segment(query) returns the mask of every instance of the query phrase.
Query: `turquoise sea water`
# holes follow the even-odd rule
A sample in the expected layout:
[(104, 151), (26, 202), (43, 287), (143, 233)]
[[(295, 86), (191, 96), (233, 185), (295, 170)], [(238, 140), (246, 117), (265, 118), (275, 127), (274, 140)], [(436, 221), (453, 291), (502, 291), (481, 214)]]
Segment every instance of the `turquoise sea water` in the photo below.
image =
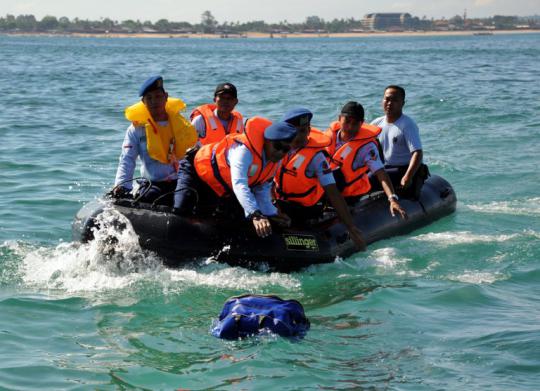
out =
[[(540, 153), (540, 34), (448, 37), (407, 37), (356, 39), (267, 39), (251, 40), (30, 38), (0, 36), (0, 358), (0, 390), (237, 389), (496, 390), (537, 390), (540, 383)], [(126, 261), (118, 265), (106, 264), (98, 246), (71, 243), (70, 223), (81, 205), (105, 193), (113, 181), (126, 124), (122, 109), (137, 100), (137, 88), (148, 75), (163, 73), (170, 95), (183, 98), (191, 109), (211, 98), (216, 83), (230, 80), (239, 88), (239, 110), (247, 116), (264, 115), (276, 120), (289, 107), (303, 105), (315, 112), (314, 124), (323, 128), (335, 118), (341, 105), (352, 98), (365, 104), (368, 120), (381, 115), (380, 102), (384, 86), (397, 83), (408, 89), (406, 112), (418, 121), (430, 170), (452, 182), (458, 196), (457, 213), (405, 236), (388, 239), (371, 245), (367, 252), (291, 274), (267, 273), (230, 267), (202, 259), (200, 264), (177, 270), (164, 268), (156, 256), (141, 251), (133, 237), (126, 234), (120, 243)], [(227, 297), (248, 292), (276, 294), (302, 301), (313, 326), (303, 341), (294, 341), (270, 335), (228, 343), (210, 336), (209, 331)]]

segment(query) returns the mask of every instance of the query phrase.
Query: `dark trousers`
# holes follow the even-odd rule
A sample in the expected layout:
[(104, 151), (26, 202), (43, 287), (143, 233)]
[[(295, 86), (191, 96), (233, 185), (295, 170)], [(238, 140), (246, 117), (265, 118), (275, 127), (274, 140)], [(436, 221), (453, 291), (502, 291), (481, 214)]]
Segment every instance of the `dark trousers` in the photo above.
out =
[[(421, 189), (425, 181), (429, 175), (429, 170), (426, 164), (421, 164), (415, 174), (409, 187), (404, 190), (401, 185), (401, 180), (408, 168), (408, 166), (393, 166), (385, 165), (385, 170), (389, 177), (396, 193), (399, 197), (411, 199), (418, 199), (420, 195)], [(382, 190), (382, 186), (376, 177), (370, 173), (369, 175), (371, 186), (372, 186), (371, 191), (375, 191)]]
[(310, 220), (316, 219), (322, 216), (324, 206), (322, 202), (320, 202), (312, 206), (308, 207), (302, 205), (294, 202), (285, 201), (281, 200), (277, 200), (276, 203), (280, 211), (281, 211), (290, 217), (294, 226), (303, 226)]
[(177, 183), (175, 180), (171, 181), (157, 182), (150, 182), (149, 180), (143, 179), (140, 183), (135, 198), (142, 202), (150, 203), (154, 203), (159, 205), (163, 205), (172, 206), (173, 202), (173, 196)]
[(237, 217), (243, 216), (243, 210), (234, 195), (225, 195), (221, 197), (216, 194), (213, 189), (204, 182), (197, 174), (193, 161), (193, 156), (189, 156), (179, 162), (179, 168), (176, 189), (174, 195), (174, 212), (180, 215), (187, 216), (196, 214), (201, 215), (209, 214), (212, 215), (226, 215)]

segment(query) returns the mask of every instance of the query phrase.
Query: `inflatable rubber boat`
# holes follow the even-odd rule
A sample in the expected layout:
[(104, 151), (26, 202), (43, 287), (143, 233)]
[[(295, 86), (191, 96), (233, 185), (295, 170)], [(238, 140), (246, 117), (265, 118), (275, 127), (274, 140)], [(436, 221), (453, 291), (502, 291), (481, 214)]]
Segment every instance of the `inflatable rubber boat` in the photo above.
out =
[[(95, 231), (99, 226), (99, 215), (111, 208), (129, 220), (142, 248), (153, 251), (162, 257), (167, 266), (176, 267), (204, 257), (213, 257), (218, 261), (246, 267), (282, 271), (291, 271), (315, 264), (332, 262), (338, 257), (347, 257), (356, 251), (345, 227), (332, 211), (326, 211), (321, 218), (302, 228), (274, 228), (274, 232), (267, 238), (258, 238), (250, 222), (234, 220), (218, 214), (210, 217), (181, 217), (171, 213), (168, 207), (137, 203), (130, 199), (118, 199), (105, 202), (93, 201), (85, 205), (76, 215), (72, 228), (74, 240), (84, 242), (93, 240)], [(355, 223), (364, 234), (367, 244), (393, 236), (405, 234), (454, 212), (457, 200), (452, 186), (440, 176), (433, 175), (424, 183), (419, 200), (400, 199), (400, 203), (409, 216), (406, 220), (391, 216), (386, 197), (383, 192), (376, 192), (364, 197), (351, 209)]]

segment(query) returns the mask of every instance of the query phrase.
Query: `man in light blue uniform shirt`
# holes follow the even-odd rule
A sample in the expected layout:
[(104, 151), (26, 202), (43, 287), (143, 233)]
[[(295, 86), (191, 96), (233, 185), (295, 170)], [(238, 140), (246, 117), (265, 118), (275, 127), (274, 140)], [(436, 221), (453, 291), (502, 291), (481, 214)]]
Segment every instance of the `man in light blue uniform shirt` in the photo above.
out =
[[(271, 192), (272, 182), (266, 182), (252, 188), (248, 186), (248, 171), (253, 161), (253, 155), (245, 145), (236, 143), (231, 146), (227, 158), (230, 165), (233, 192), (242, 208), (246, 218), (258, 210), (265, 216), (274, 216), (278, 214), (277, 208), (273, 205), (272, 201)], [(264, 152), (262, 155), (263, 167), (266, 167), (268, 160)]]
[[(364, 111), (362, 106), (356, 102), (348, 102), (342, 109), (339, 119), (342, 123), (342, 127), (337, 136), (336, 143), (336, 151), (348, 142), (349, 138), (344, 136), (346, 135), (349, 128), (354, 129), (358, 128), (362, 124), (364, 117)], [(373, 175), (383, 168), (384, 170), (384, 165), (381, 160), (377, 146), (374, 142), (369, 142), (361, 147), (358, 151), (353, 163), (352, 168), (354, 171), (363, 166), (367, 166), (371, 175)]]
[(372, 121), (371, 124), (381, 127), (382, 131), (378, 137), (382, 147), (385, 163), (385, 168), (399, 194), (405, 197), (417, 198), (424, 180), (427, 175), (427, 167), (422, 165), (423, 153), (418, 127), (413, 119), (403, 113), (402, 109), (405, 103), (405, 91), (401, 86), (390, 85), (385, 90), (382, 105), (385, 115)]
[[(272, 203), (271, 190), (272, 184), (271, 180), (249, 187), (250, 172), (254, 159), (252, 152), (244, 144), (233, 141), (225, 153), (227, 164), (231, 177), (232, 196), (219, 197), (213, 189), (198, 175), (195, 165), (197, 163), (195, 157), (198, 152), (190, 153), (180, 162), (178, 182), (175, 195), (173, 214), (188, 215), (193, 213), (196, 206), (205, 212), (218, 210), (223, 207), (233, 218), (242, 208), (243, 216), (252, 221), (258, 236), (265, 237), (271, 234), (272, 230), (270, 221), (286, 226), (290, 224), (290, 218), (278, 210)], [(268, 126), (264, 131), (264, 144), (261, 153), (263, 170), (271, 162), (277, 164), (291, 148), (291, 143), (296, 133), (296, 128), (283, 122)], [(215, 148), (217, 143), (206, 145), (201, 148)]]
[[(367, 166), (370, 178), (371, 191), (382, 189), (387, 196), (390, 204), (390, 212), (394, 217), (397, 212), (403, 218), (408, 217), (405, 211), (398, 202), (399, 197), (394, 194), (394, 188), (390, 179), (385, 170), (378, 151), (378, 148), (375, 141), (371, 141), (360, 147), (354, 157), (352, 169), (354, 171), (364, 166)], [(336, 151), (349, 142), (349, 140), (354, 139), (364, 120), (364, 109), (362, 105), (355, 101), (351, 101), (343, 106), (339, 117), (340, 129), (337, 134), (336, 143)], [(340, 174), (340, 179), (336, 181), (338, 184), (344, 180)], [(355, 202), (357, 197), (350, 197), (350, 201)], [(338, 175), (339, 169), (334, 173)], [(358, 197), (363, 194), (357, 194)]]
[[(377, 146), (372, 142), (370, 142), (360, 148), (354, 160), (353, 165), (353, 170), (355, 170), (362, 166), (366, 165), (371, 173), (373, 174), (382, 169), (384, 169), (384, 165), (381, 161)], [(348, 141), (342, 139), (341, 132), (338, 135), (336, 143), (336, 150), (343, 146)]]
[[(287, 226), (290, 224), (290, 219), (287, 215), (282, 213), (274, 206), (271, 194), (272, 182), (268, 181), (252, 188), (249, 187), (248, 180), (249, 175), (248, 171), (253, 161), (253, 156), (249, 149), (243, 144), (235, 143), (230, 147), (227, 159), (231, 169), (232, 190), (242, 209), (246, 218), (252, 218), (260, 212), (261, 215), (259, 219), (254, 221), (255, 227), (258, 234), (263, 237), (268, 235), (272, 232), (269, 220), (265, 218), (268, 217), (280, 225)], [(265, 138), (274, 140), (284, 138), (283, 134), (294, 136), (295, 128), (290, 129), (278, 123), (271, 126), (265, 130)], [(283, 150), (277, 150), (278, 158), (271, 156), (267, 156), (266, 150), (263, 149), (262, 158), (264, 168), (271, 161), (281, 160)], [(290, 144), (283, 144), (287, 146), (287, 150), (290, 150)], [(265, 219), (265, 223), (260, 219)]]
[[(320, 131), (311, 127), (312, 112), (304, 108), (297, 108), (287, 111), (280, 121), (286, 122), (296, 127), (297, 133), (286, 159), (282, 160), (282, 167), (277, 171), (281, 174), (275, 178), (277, 198), (277, 203), (282, 211), (286, 213), (293, 221), (304, 223), (308, 220), (320, 217), (327, 201), (334, 209), (341, 222), (346, 226), (352, 239), (358, 250), (365, 250), (366, 244), (361, 232), (354, 224), (353, 218), (345, 201), (338, 188), (328, 161), (328, 156), (324, 144), (318, 147), (315, 153), (305, 169), (294, 170), (294, 165), (291, 161), (299, 152), (302, 159), (297, 160), (301, 168), (306, 155), (302, 155), (300, 151), (309, 144), (310, 135), (321, 141), (327, 139), (330, 144), (330, 139)], [(280, 190), (287, 172), (294, 172), (294, 182), (300, 187), (304, 187), (303, 191), (312, 186), (307, 178), (316, 178), (319, 185), (323, 190), (322, 198), (318, 200), (316, 204), (308, 206), (299, 202), (297, 198), (287, 199), (287, 197), (280, 197)], [(312, 194), (317, 194), (315, 187)], [(290, 161), (293, 165), (291, 169), (289, 165)], [(304, 193), (305, 197), (309, 196), (309, 193)]]
[[(176, 187), (177, 167), (174, 163), (163, 163), (151, 157), (147, 148), (147, 138), (145, 125), (136, 126), (132, 123), (126, 130), (114, 184), (113, 196), (118, 197), (131, 196), (137, 158), (141, 158), (141, 174), (143, 179), (136, 195), (144, 202), (153, 202), (163, 194), (171, 193), (162, 199), (160, 203), (172, 204), (172, 193)], [(153, 76), (146, 80), (140, 88), (139, 93), (145, 106), (156, 123), (161, 126), (167, 126), (169, 119), (165, 109), (168, 95), (163, 86), (163, 80), (161, 76)]]

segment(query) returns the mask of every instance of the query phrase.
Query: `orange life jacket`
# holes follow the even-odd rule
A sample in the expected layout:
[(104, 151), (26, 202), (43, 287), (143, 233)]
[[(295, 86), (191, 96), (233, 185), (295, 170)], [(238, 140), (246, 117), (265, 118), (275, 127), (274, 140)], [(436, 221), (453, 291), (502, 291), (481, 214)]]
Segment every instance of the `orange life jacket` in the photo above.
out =
[(261, 117), (254, 117), (246, 121), (245, 132), (241, 134), (234, 133), (226, 136), (223, 140), (202, 146), (195, 156), (194, 163), (196, 171), (200, 178), (207, 184), (220, 196), (232, 193), (232, 184), (230, 168), (227, 158), (228, 152), (233, 144), (238, 143), (245, 145), (249, 150), (254, 158), (248, 170), (248, 184), (250, 188), (257, 186), (272, 179), (277, 168), (277, 163), (269, 162), (263, 167), (264, 130), (273, 123), (269, 120)]
[(312, 127), (308, 137), (308, 144), (298, 150), (292, 155), (287, 155), (282, 161), (281, 165), (275, 178), (275, 194), (277, 199), (294, 202), (306, 206), (313, 206), (320, 200), (324, 193), (324, 190), (319, 181), (316, 175), (311, 177), (306, 174), (306, 170), (316, 154), (322, 151), (326, 156), (328, 154), (325, 148), (329, 147), (331, 143), (331, 139), (321, 131)]
[(371, 187), (367, 173), (369, 169), (367, 165), (360, 166), (354, 171), (353, 164), (360, 148), (370, 142), (377, 142), (377, 137), (381, 130), (379, 127), (365, 123), (361, 124), (358, 132), (355, 137), (348, 141), (336, 150), (338, 132), (342, 129), (339, 122), (335, 120), (330, 126), (326, 133), (332, 140), (331, 145), (327, 148), (331, 158), (331, 168), (334, 170), (340, 170), (344, 178), (344, 187), (341, 192), (346, 197), (359, 196), (368, 193)]
[(222, 140), (227, 134), (236, 133), (242, 133), (244, 130), (243, 117), (239, 112), (233, 111), (230, 118), (227, 129), (225, 129), (220, 119), (216, 116), (214, 112), (216, 108), (216, 104), (207, 104), (197, 107), (191, 114), (190, 119), (193, 120), (196, 116), (200, 115), (205, 119), (206, 132), (205, 137), (199, 139), (202, 145), (208, 144)]

